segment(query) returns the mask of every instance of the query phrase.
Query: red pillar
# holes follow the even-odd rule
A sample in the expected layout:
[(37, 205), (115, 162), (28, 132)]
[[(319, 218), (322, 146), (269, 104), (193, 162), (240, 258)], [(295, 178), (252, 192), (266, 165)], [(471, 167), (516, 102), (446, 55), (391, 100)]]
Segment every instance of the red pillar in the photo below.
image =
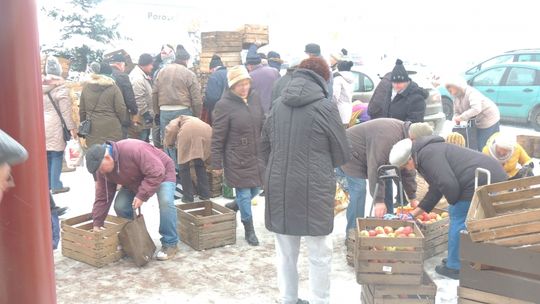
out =
[(0, 0), (0, 127), (23, 145), (29, 151), (29, 159), (23, 164), (14, 166), (12, 170), (16, 186), (7, 193), (0, 204), (0, 303), (19, 303), (23, 304), (56, 303), (54, 268), (51, 240), (51, 229), (44, 134), (43, 112), (36, 5), (35, 0)]

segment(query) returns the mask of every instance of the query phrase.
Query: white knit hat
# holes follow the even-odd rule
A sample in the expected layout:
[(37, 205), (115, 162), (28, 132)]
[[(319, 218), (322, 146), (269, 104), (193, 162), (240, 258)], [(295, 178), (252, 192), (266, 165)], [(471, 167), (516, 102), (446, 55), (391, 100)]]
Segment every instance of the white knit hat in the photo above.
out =
[(390, 164), (395, 166), (402, 167), (408, 162), (411, 157), (412, 145), (412, 141), (408, 138), (407, 138), (400, 141), (394, 145), (391, 151), (389, 156), (389, 160)]
[(423, 123), (412, 123), (409, 128), (409, 136), (413, 139), (418, 139), (421, 137), (433, 135), (433, 129), (431, 125), (430, 124), (426, 122), (421, 122)]
[(240, 65), (238, 65), (228, 69), (227, 73), (227, 77), (229, 88), (231, 88), (237, 83), (242, 80), (247, 79), (251, 79), (249, 73), (245, 67), (246, 66)]

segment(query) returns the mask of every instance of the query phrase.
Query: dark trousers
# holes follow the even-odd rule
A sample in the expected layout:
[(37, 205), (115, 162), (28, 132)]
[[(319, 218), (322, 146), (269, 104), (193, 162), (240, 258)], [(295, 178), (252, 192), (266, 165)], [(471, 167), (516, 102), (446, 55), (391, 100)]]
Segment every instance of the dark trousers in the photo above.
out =
[[(209, 187), (209, 182), (204, 163), (201, 159), (196, 159), (192, 161), (194, 165), (197, 178), (197, 192), (201, 198), (210, 198)], [(183, 197), (188, 201), (193, 201), (194, 199), (193, 182), (191, 177), (190, 168), (190, 162), (179, 165), (179, 176), (183, 191)]]

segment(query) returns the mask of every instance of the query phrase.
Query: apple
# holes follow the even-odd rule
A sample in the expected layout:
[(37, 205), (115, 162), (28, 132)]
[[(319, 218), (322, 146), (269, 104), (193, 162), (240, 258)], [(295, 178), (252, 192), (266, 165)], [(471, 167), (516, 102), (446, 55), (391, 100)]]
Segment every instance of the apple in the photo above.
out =
[(386, 226), (383, 228), (385, 233), (388, 234), (394, 232), (394, 229), (393, 228), (389, 226)]
[(405, 226), (407, 227), (404, 227), (403, 233), (407, 235), (408, 235), (413, 232), (413, 228), (409, 226)]
[(437, 218), (437, 214), (433, 212), (430, 212), (429, 215), (430, 219), (436, 219)]
[(442, 212), (441, 215), (442, 218), (448, 218), (449, 214), (448, 212)]
[(374, 229), (377, 233), (378, 234), (385, 233), (384, 228), (382, 226), (378, 226)]
[(369, 237), (370, 235), (368, 231), (367, 230), (364, 230), (360, 231), (360, 236), (365, 237)]
[(387, 235), (383, 233), (381, 234), (379, 234), (375, 237), (387, 237)]
[(410, 233), (408, 236), (408, 237), (413, 238), (417, 237), (416, 236), (416, 234), (414, 233)]
[(404, 227), (400, 227), (394, 231), (396, 232), (394, 233), (398, 234), (402, 234), (404, 229)]
[(438, 221), (442, 220), (442, 216), (438, 214), (437, 213), (436, 221)]
[(401, 238), (405, 238), (408, 236), (406, 234), (402, 233), (396, 235), (398, 236), (396, 237)]
[(377, 231), (373, 230), (369, 230), (368, 233), (370, 237), (374, 237), (378, 234)]
[(428, 214), (424, 212), (422, 216), (422, 220), (425, 221), (429, 221), (430, 219), (430, 218), (429, 214)]
[(393, 238), (397, 237), (396, 236), (396, 234), (392, 232), (390, 233), (388, 233), (388, 237)]

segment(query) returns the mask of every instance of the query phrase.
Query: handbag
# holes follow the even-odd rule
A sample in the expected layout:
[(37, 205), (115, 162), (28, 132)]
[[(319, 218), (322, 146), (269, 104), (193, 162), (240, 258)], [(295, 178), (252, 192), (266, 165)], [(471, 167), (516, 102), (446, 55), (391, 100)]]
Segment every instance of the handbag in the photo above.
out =
[(477, 142), (477, 128), (474, 119), (470, 119), (467, 123), (466, 125), (457, 125), (452, 128), (452, 132), (455, 132), (461, 134), (465, 139), (466, 147), (473, 150), (477, 150), (479, 148)]
[(63, 138), (65, 142), (68, 142), (71, 138), (71, 134), (59, 109), (51, 95), (49, 91), (47, 94), (56, 112), (60, 119), (62, 127), (63, 134)]
[(127, 223), (120, 232), (118, 236), (120, 244), (127, 256), (132, 258), (137, 266), (141, 267), (147, 264), (152, 258), (156, 249), (156, 247), (147, 230), (144, 218), (139, 208), (133, 212), (137, 213), (135, 219)]

